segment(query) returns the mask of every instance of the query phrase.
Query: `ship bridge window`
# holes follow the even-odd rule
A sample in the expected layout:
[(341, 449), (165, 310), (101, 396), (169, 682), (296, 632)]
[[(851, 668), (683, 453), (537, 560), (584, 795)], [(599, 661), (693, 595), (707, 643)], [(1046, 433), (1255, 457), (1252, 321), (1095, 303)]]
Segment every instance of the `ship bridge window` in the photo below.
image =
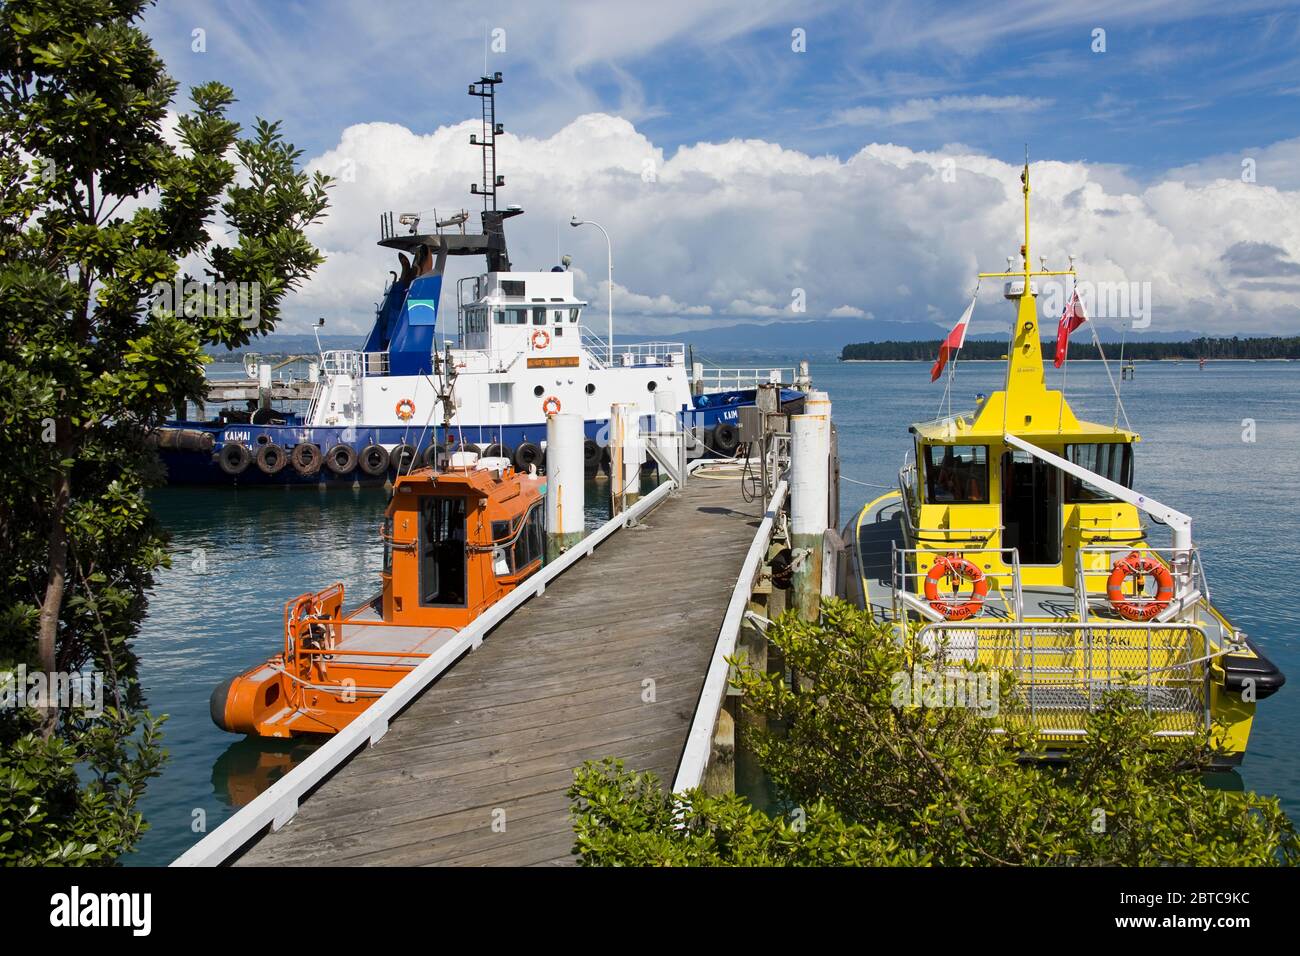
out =
[(502, 295), (514, 297), (525, 297), (525, 282), (518, 280), (501, 280), (498, 285)]
[[(545, 510), (541, 505), (533, 507), (513, 538), (513, 544), (508, 539), (505, 546), (497, 548), (494, 555), (494, 572), (500, 576), (516, 574), (525, 570), (543, 556), (545, 547), (543, 522)], [(501, 540), (496, 533), (496, 523), (494, 523), (494, 540)]]
[(546, 325), (546, 309), (543, 307), (537, 307), (532, 310), (532, 319), (534, 325)]
[(421, 606), (466, 606), (466, 499), (462, 497), (427, 497), (421, 500), (419, 538), (419, 571), (418, 578)]
[(530, 565), (542, 557), (544, 552), (543, 525), (544, 508), (536, 505), (526, 518), (526, 525), (519, 533), (515, 543), (513, 555), (513, 565), (516, 573), (524, 570)]
[(509, 308), (497, 313), (502, 317), (498, 320), (503, 324), (512, 325), (522, 325), (527, 323), (527, 308)]
[[(1132, 449), (1128, 443), (1120, 442), (1067, 445), (1066, 457), (1072, 462), (1127, 488), (1132, 487)], [(1070, 475), (1066, 475), (1066, 501), (1070, 503), (1095, 502), (1112, 502), (1118, 499), (1083, 479)]]
[(930, 503), (988, 503), (988, 478), (987, 445), (926, 445), (925, 450), (926, 501)]
[(578, 320), (580, 309), (578, 308), (570, 308), (569, 313), (569, 321), (572, 323), (576, 323)]

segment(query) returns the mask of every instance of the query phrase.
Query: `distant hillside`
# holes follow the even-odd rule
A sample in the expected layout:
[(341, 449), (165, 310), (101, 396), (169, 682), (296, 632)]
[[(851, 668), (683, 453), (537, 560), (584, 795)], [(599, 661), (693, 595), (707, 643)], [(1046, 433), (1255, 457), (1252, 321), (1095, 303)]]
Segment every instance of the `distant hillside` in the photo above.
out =
[[(1229, 338), (1202, 337), (1187, 341), (1128, 341), (1124, 347), (1124, 359), (1144, 360), (1207, 359), (1300, 359), (1300, 337), (1235, 337)], [(926, 341), (894, 341), (857, 343), (844, 346), (840, 356), (842, 361), (908, 361), (933, 360), (937, 355), (941, 340)], [(1007, 344), (1005, 339), (995, 341), (968, 339), (961, 351), (961, 358), (968, 360), (1000, 359), (1006, 354)], [(1070, 343), (1069, 358), (1073, 360), (1097, 358), (1096, 348), (1091, 341)], [(1117, 348), (1107, 349), (1109, 358), (1117, 357)], [(1045, 352), (1054, 347), (1050, 341), (1044, 341)]]
[[(276, 360), (295, 355), (316, 355), (318, 351), (315, 336), (311, 334), (287, 333), (275, 333), (264, 338), (255, 340), (243, 348), (234, 350), (209, 350), (208, 354), (217, 362), (240, 362), (245, 353), (257, 354), (269, 360)], [(321, 349), (359, 349), (364, 343), (364, 336), (360, 334), (324, 334), (320, 336)]]

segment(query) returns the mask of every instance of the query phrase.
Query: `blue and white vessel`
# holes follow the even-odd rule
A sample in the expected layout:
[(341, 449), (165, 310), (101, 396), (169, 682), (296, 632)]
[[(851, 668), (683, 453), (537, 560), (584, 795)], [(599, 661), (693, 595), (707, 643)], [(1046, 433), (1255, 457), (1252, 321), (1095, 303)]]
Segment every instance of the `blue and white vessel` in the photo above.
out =
[[(435, 465), (444, 452), (464, 448), (512, 459), (519, 468), (544, 467), (547, 412), (580, 410), (586, 421), (588, 470), (600, 467), (612, 404), (634, 403), (645, 417), (672, 408), (706, 453), (730, 456), (737, 451), (739, 408), (754, 403), (758, 385), (778, 383), (783, 410), (798, 411), (809, 383), (791, 369), (708, 370), (688, 358), (685, 344), (664, 342), (617, 345), (592, 333), (582, 322), (587, 303), (575, 296), (573, 274), (561, 264), (546, 272), (514, 272), (507, 249), (504, 222), (524, 211), (515, 205), (497, 210), (496, 138), (503, 130), (495, 118), (496, 72), (468, 88), (483, 104), (483, 134), (470, 142), (483, 149), (484, 183), (470, 187), (484, 202), (479, 233), (466, 232), (467, 212), (436, 221), (434, 232), (419, 232), (419, 216), (400, 217), (408, 232), (397, 234), (391, 213), (381, 216), (381, 246), (397, 253), (401, 270), (393, 272), (362, 349), (321, 351), (306, 412), (279, 412), (265, 406), (250, 413), (225, 413), (210, 421), (174, 420), (159, 430), (158, 444), (171, 484), (273, 485), (381, 481), (417, 462)], [(439, 328), (444, 271), (449, 256), (485, 256), (486, 272), (456, 282), (455, 329)]]

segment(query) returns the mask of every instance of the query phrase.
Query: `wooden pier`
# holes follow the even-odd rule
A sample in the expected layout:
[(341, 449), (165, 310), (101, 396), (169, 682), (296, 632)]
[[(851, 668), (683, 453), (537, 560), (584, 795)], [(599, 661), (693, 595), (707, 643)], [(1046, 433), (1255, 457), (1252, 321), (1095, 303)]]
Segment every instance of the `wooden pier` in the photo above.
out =
[(511, 615), (406, 709), (374, 746), (362, 749), (317, 789), (280, 830), (268, 830), (237, 859), (237, 865), (538, 865), (571, 863), (574, 839), (566, 794), (576, 767), (586, 760), (612, 756), (624, 759), (630, 769), (654, 771), (667, 787), (672, 784), (725, 619), (735, 617), (734, 593), (763, 518), (763, 504), (743, 501), (738, 478), (699, 474), (633, 526), (620, 530)]

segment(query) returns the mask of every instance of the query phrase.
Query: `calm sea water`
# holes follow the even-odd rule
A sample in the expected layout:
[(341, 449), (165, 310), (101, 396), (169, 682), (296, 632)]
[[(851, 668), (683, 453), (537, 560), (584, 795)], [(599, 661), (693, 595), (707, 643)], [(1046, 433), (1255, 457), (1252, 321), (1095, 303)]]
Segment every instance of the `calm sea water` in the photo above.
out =
[[(152, 783), (141, 809), (153, 827), (127, 864), (165, 864), (198, 839), (198, 820), (209, 830), (301, 759), (312, 746), (236, 739), (211, 725), (208, 697), (215, 683), (271, 655), (278, 645), (283, 601), (339, 579), (358, 598), (373, 591), (381, 563), (376, 534), (386, 501), (383, 491), (164, 490), (155, 493), (154, 506), (172, 534), (173, 568), (160, 574), (140, 641), (142, 676), (152, 711), (170, 714), (165, 736), (170, 759), (162, 776)], [(1291, 363), (1212, 363), (1202, 372), (1195, 363), (1138, 363), (1136, 380), (1121, 383), (1128, 418), (1144, 439), (1137, 449), (1136, 480), (1142, 490), (1192, 515), (1215, 601), (1290, 677), (1294, 683), (1260, 704), (1247, 757), (1239, 773), (1247, 788), (1280, 796), (1289, 814), (1300, 821), (1300, 603), (1286, 597), (1270, 569), (1289, 566), (1297, 534), (1295, 505), (1300, 495), (1300, 365)], [(911, 446), (907, 424), (935, 417), (942, 392), (922, 363), (844, 364), (829, 360), (813, 364), (814, 382), (831, 393), (842, 461), (841, 522), (893, 483), (904, 454)], [(1115, 399), (1100, 363), (1075, 363), (1070, 369), (1066, 392), (1079, 417), (1110, 423), (1115, 417)], [(1002, 387), (1002, 365), (971, 362), (959, 366), (953, 392), (953, 409), (971, 408), (976, 394)], [(709, 356), (720, 364), (791, 364), (788, 356)], [(603, 518), (602, 504), (589, 508), (589, 525)], [(589, 485), (590, 500), (606, 487)]]

